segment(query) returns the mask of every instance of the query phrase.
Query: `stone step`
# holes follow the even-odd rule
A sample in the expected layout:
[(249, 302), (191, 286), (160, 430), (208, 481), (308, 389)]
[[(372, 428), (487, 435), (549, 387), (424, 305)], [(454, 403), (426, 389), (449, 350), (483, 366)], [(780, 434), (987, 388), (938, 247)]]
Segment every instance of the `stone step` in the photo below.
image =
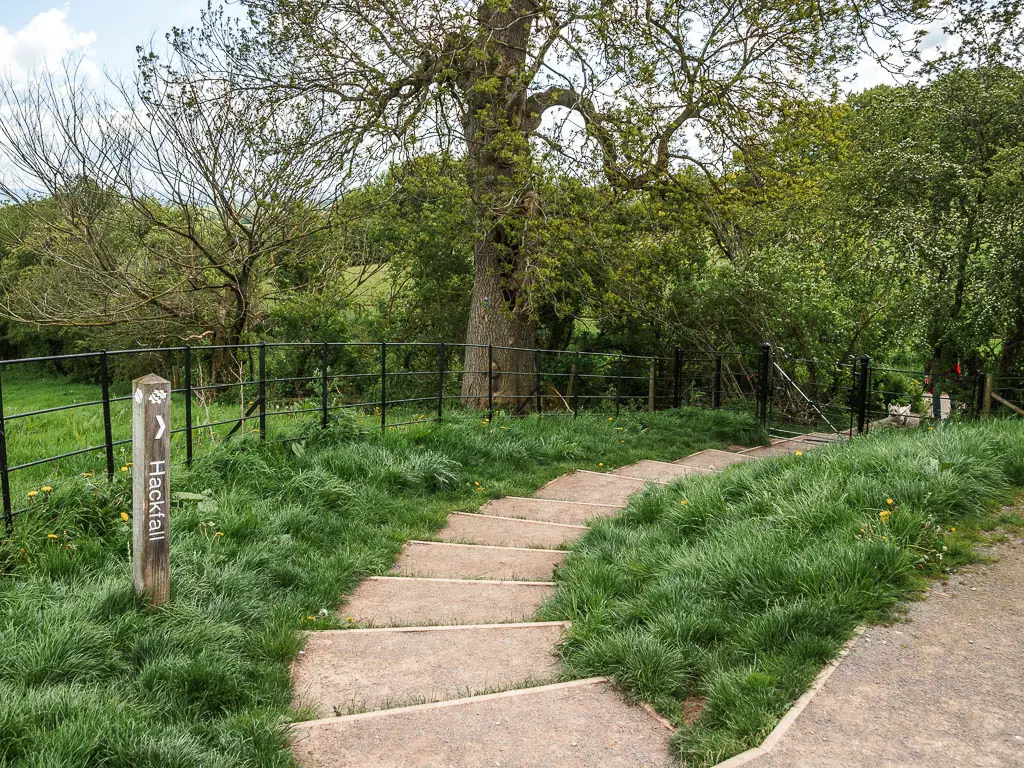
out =
[(444, 578), (538, 581), (550, 581), (554, 569), (564, 561), (566, 552), (554, 550), (455, 544), (440, 542), (408, 541), (392, 570), (392, 575)]
[(839, 443), (844, 442), (844, 435), (849, 436), (844, 430), (843, 434), (839, 434), (826, 432), (814, 432), (804, 435), (801, 439), (807, 442), (819, 444), (834, 443)]
[(583, 502), (625, 506), (630, 495), (645, 486), (645, 481), (612, 474), (579, 470), (560, 477), (550, 482), (535, 493), (536, 498)]
[(302, 768), (584, 768), (666, 768), (678, 765), (668, 749), (671, 730), (638, 706), (627, 704), (603, 677), (393, 710), (299, 723), (292, 727), (292, 752)]
[(554, 648), (568, 624), (564, 622), (380, 629), (327, 630), (307, 633), (306, 648), (291, 669), (297, 706), (312, 708), (319, 718), (445, 700), (554, 681), (562, 671)]
[(749, 455), (712, 449), (707, 449), (678, 460), (674, 463), (681, 465), (702, 469), (719, 470), (737, 463), (748, 461), (752, 459)]
[(483, 514), (573, 525), (579, 525), (597, 517), (610, 516), (620, 509), (622, 505), (597, 504), (536, 498), (504, 497), (486, 502), (479, 510)]
[(744, 450), (743, 455), (753, 458), (769, 458), (781, 456), (794, 455), (797, 451), (805, 453), (818, 447), (820, 447), (820, 443), (807, 442), (796, 439), (790, 439), (777, 442), (769, 446), (760, 446), (755, 448)]
[(696, 474), (706, 474), (707, 470), (687, 465), (648, 460), (642, 460), (635, 463), (614, 470), (612, 474), (660, 483), (667, 483), (685, 476)]
[(364, 625), (383, 627), (523, 622), (529, 619), (544, 601), (553, 595), (555, 587), (551, 582), (498, 581), (488, 580), (379, 577), (371, 577), (361, 582), (340, 614)]
[(438, 539), (445, 542), (468, 543), (513, 547), (537, 547), (555, 549), (578, 538), (588, 530), (585, 526), (533, 521), (499, 516), (457, 512), (449, 515), (447, 526), (438, 533)]

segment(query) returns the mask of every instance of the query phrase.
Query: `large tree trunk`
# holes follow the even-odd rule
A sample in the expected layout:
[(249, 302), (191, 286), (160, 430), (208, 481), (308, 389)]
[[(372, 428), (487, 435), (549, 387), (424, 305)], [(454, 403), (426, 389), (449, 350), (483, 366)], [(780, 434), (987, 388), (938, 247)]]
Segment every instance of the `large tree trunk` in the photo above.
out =
[[(484, 241), (476, 252), (476, 270), (467, 333), (467, 344), (474, 345), (466, 348), (462, 393), (468, 407), (487, 407), (489, 369), (495, 404), (518, 411), (532, 407), (536, 384), (533, 349), (536, 345), (536, 327), (520, 301), (522, 288), (510, 287), (508, 271), (512, 265), (506, 264), (500, 249)], [(489, 361), (488, 344), (492, 345), (493, 361)]]
[[(536, 325), (527, 302), (529, 266), (526, 235), (527, 224), (537, 207), (536, 193), (531, 190), (532, 160), (525, 110), (529, 77), (524, 77), (527, 49), (532, 23), (528, 0), (498, 3), (493, 0), (483, 0), (478, 10), (480, 56), (475, 71), (461, 83), (467, 106), (462, 120), (467, 145), (466, 172), (476, 214), (475, 273), (467, 331), (467, 346), (462, 392), (465, 404), (484, 408), (487, 403), (489, 373), (496, 405), (523, 411), (532, 406), (536, 385), (533, 349), (536, 345)], [(488, 344), (501, 348), (493, 349), (493, 370), (488, 367)]]

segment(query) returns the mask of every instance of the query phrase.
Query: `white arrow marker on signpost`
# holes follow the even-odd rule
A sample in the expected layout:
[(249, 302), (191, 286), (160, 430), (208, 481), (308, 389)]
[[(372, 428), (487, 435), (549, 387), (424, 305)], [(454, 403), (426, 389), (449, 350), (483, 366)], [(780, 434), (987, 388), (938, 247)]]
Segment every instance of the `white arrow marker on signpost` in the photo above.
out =
[(166, 426), (163, 417), (158, 414), (155, 417), (159, 428), (154, 437), (157, 440), (161, 439), (164, 433)]

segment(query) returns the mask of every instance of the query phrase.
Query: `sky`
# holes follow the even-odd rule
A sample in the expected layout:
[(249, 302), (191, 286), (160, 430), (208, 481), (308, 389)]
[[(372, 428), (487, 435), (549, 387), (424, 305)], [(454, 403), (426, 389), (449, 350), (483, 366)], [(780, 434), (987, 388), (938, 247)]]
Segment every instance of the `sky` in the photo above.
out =
[[(19, 75), (58, 63), (66, 56), (82, 57), (85, 72), (99, 79), (104, 72), (129, 74), (135, 62), (135, 46), (155, 40), (158, 51), (164, 34), (173, 26), (187, 27), (198, 23), (206, 0), (74, 0), (58, 5), (51, 0), (0, 0), (0, 73)], [(860, 90), (882, 83), (893, 83), (894, 79), (873, 61), (865, 60), (855, 68), (856, 78), (848, 90)], [(926, 49), (943, 42), (941, 31), (937, 26), (926, 41)]]
[(155, 39), (159, 49), (164, 34), (173, 26), (186, 27), (198, 23), (206, 0), (75, 0), (62, 4), (47, 0), (0, 0), (0, 71), (18, 75), (58, 63), (67, 55), (82, 57), (85, 68), (97, 76), (105, 71), (128, 73), (135, 65), (135, 47)]

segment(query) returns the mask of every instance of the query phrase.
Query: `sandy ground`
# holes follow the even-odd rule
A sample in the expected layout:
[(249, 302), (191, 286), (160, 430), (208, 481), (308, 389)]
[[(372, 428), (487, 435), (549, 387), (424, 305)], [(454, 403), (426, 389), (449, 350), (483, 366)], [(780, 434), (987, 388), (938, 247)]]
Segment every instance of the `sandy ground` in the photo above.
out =
[(509, 548), (455, 544), (440, 542), (427, 542), (409, 541), (405, 546), (391, 572), (395, 576), (420, 576), (425, 577), (506, 580), (549, 581), (555, 568), (563, 562), (566, 556), (566, 552), (541, 549)]
[(449, 515), (447, 526), (436, 537), (441, 541), (457, 543), (461, 542), (508, 547), (536, 547), (554, 549), (572, 542), (586, 532), (586, 526), (561, 524), (469, 513), (456, 512)]
[(641, 708), (628, 705), (605, 682), (578, 682), (372, 715), (296, 724), (293, 745), (296, 759), (303, 768), (669, 768), (676, 764), (668, 750), (668, 731)]
[(402, 629), (330, 630), (310, 632), (304, 652), (293, 665), (292, 674), (296, 695), (301, 705), (314, 707), (319, 718), (352, 711), (387, 709), (414, 703), (440, 701), (517, 687), (530, 682), (554, 682), (562, 672), (555, 649), (567, 625), (561, 622)]
[(528, 621), (542, 603), (554, 594), (555, 586), (550, 582), (509, 582), (478, 580), (371, 577), (360, 584), (340, 612), (341, 617), (363, 625), (383, 627), (500, 623)]
[(643, 460), (617, 469), (611, 473), (619, 476), (635, 478), (650, 482), (663, 483), (671, 482), (679, 478), (695, 474), (705, 474), (710, 471), (702, 469), (686, 464), (672, 463), (647, 460)]
[(743, 764), (751, 768), (779, 768), (877, 766), (984, 768), (1024, 765), (1024, 539), (1015, 537), (985, 553), (997, 562), (972, 567), (931, 588), (925, 600), (910, 604), (905, 620), (888, 627), (874, 627), (866, 632), (772, 751)]
[(625, 506), (631, 494), (643, 488), (645, 481), (604, 473), (577, 471), (560, 477), (550, 482), (535, 493), (536, 498)]

